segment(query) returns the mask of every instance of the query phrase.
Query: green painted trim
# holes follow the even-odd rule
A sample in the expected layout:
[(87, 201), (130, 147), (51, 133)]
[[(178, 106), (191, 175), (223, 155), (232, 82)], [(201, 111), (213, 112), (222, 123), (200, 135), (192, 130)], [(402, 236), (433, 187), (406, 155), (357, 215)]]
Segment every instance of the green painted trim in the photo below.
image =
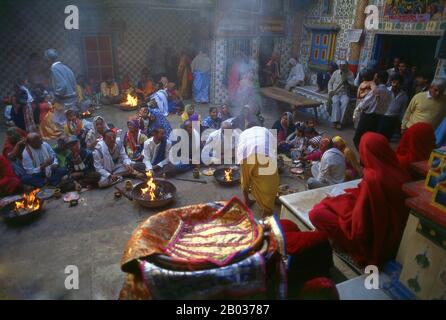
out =
[(308, 68), (312, 71), (328, 71), (329, 69), (329, 68), (328, 64), (320, 65), (309, 63), (308, 64)]

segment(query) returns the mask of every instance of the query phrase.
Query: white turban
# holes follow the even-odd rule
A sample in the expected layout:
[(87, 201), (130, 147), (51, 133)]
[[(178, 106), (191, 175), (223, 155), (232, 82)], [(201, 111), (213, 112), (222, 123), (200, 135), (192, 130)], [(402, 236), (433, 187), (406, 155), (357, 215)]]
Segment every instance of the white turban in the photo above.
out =
[(289, 59), (288, 63), (292, 65), (293, 66), (297, 65), (297, 63), (298, 63), (296, 59), (292, 58), (290, 59)]

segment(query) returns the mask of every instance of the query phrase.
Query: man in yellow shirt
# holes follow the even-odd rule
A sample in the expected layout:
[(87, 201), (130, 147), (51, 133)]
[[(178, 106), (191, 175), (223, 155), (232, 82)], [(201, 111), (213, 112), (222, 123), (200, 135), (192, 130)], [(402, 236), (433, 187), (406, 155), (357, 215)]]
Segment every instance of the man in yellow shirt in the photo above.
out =
[(104, 105), (118, 104), (120, 103), (122, 99), (120, 95), (119, 90), (118, 84), (114, 81), (112, 77), (108, 77), (105, 81), (101, 83), (101, 95), (102, 93), (101, 103)]
[(414, 124), (422, 122), (431, 124), (434, 129), (438, 127), (438, 126), (446, 115), (446, 97), (444, 93), (446, 86), (446, 80), (442, 79), (435, 79), (431, 85), (429, 91), (420, 93), (414, 96), (407, 109), (402, 121), (402, 131), (403, 133)]

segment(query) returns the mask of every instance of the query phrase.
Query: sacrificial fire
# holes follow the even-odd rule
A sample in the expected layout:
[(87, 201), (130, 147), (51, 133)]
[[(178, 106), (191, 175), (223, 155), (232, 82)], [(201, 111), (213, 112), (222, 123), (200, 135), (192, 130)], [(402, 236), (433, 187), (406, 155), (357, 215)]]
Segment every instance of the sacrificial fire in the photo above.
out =
[(33, 212), (39, 210), (41, 206), (41, 200), (37, 198), (37, 195), (40, 191), (40, 189), (35, 189), (35, 190), (28, 194), (24, 194), (23, 199), (23, 200), (15, 202), (15, 211), (19, 214), (21, 214)]
[(149, 195), (150, 197), (150, 201), (154, 201), (156, 198), (155, 192), (157, 187), (154, 180), (153, 173), (150, 171), (146, 172), (146, 174), (148, 179), (147, 186), (147, 188), (145, 188), (141, 189), (142, 195)]
[(128, 93), (127, 98), (126, 104), (132, 107), (136, 107), (138, 105), (138, 101), (137, 97), (133, 97), (133, 96), (129, 94)]
[(230, 169), (225, 170), (224, 174), (225, 178), (225, 181), (228, 182), (232, 182), (232, 179), (233, 173), (232, 169), (228, 168)]

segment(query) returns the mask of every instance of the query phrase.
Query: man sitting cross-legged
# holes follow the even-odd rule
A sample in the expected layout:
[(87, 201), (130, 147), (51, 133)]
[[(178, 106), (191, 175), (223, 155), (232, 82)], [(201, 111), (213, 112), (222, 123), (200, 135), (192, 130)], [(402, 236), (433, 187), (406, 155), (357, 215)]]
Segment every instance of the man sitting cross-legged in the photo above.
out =
[(116, 134), (111, 130), (107, 130), (104, 134), (104, 140), (98, 142), (93, 154), (94, 160), (94, 166), (96, 170), (101, 176), (98, 184), (101, 189), (112, 185), (122, 180), (124, 176), (132, 175), (133, 170), (130, 160), (126, 153), (123, 144), (116, 141)]
[(165, 166), (169, 163), (169, 152), (172, 146), (171, 142), (166, 136), (165, 130), (161, 126), (153, 130), (154, 135), (144, 143), (144, 147), (143, 151), (144, 161), (145, 167), (147, 171), (152, 170), (156, 172), (161, 170)]
[(93, 187), (97, 186), (101, 176), (98, 172), (95, 172), (94, 162), (93, 158), (93, 154), (91, 151), (81, 147), (79, 139), (75, 136), (72, 136), (68, 139), (67, 144), (71, 152), (67, 158), (67, 168), (69, 175), (76, 190), (79, 190), (83, 187)]
[(24, 184), (40, 188), (47, 184), (47, 183), (53, 186), (59, 185), (62, 179), (66, 174), (66, 170), (59, 167), (59, 164), (56, 156), (53, 150), (49, 144), (43, 141), (39, 133), (29, 133), (26, 139), (26, 145), (22, 155), (22, 159), (23, 167), (26, 171), (26, 175), (22, 177), (22, 181)]

